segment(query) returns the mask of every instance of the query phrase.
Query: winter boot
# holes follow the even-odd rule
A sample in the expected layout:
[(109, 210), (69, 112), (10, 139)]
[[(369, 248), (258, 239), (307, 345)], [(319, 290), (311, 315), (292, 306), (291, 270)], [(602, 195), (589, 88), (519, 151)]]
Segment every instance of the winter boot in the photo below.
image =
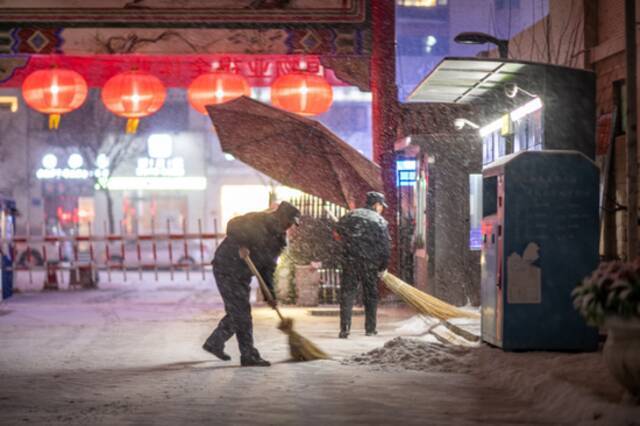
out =
[(224, 344), (216, 344), (207, 340), (202, 347), (206, 351), (212, 354), (218, 358), (224, 361), (228, 361), (232, 358), (224, 352)]
[(271, 365), (270, 361), (265, 360), (259, 355), (252, 355), (250, 356), (241, 356), (241, 366), (246, 367), (256, 366), (257, 367), (267, 367)]

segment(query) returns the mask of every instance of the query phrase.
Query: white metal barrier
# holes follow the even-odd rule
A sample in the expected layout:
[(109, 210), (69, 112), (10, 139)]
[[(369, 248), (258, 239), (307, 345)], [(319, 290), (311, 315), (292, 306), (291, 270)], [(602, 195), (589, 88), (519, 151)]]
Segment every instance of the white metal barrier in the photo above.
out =
[(188, 282), (192, 273), (200, 273), (202, 280), (206, 280), (206, 272), (211, 269), (211, 261), (219, 243), (225, 235), (217, 232), (217, 220), (213, 222), (214, 233), (203, 232), (202, 220), (198, 220), (198, 233), (189, 233), (186, 221), (182, 221), (181, 230), (171, 229), (171, 224), (168, 219), (163, 233), (156, 229), (155, 220), (151, 220), (151, 234), (123, 233), (124, 221), (119, 223), (119, 233), (111, 234), (107, 232), (107, 223), (103, 223), (103, 231), (100, 235), (94, 232), (94, 224), (89, 223), (87, 235), (47, 235), (46, 229), (39, 235), (32, 235), (28, 227), (24, 236), (16, 235), (10, 240), (1, 240), (3, 248), (11, 247), (13, 261), (11, 267), (15, 272), (25, 271), (28, 275), (29, 283), (33, 284), (33, 272), (38, 271), (46, 271), (45, 288), (56, 286), (58, 282), (64, 282), (64, 272), (69, 271), (69, 285), (81, 284), (81, 274), (106, 272), (107, 281), (112, 281), (112, 274), (118, 274), (118, 278), (127, 281), (128, 274), (137, 273), (142, 281), (143, 271), (153, 271), (157, 282), (159, 271), (168, 271), (173, 282), (176, 272), (182, 272)]

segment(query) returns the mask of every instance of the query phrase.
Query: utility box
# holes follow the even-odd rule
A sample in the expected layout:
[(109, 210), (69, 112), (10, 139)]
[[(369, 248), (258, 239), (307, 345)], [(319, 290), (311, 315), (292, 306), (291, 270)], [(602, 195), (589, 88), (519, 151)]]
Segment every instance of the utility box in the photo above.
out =
[(524, 151), (501, 158), (483, 170), (483, 199), (481, 281), (482, 319), (482, 340), (506, 350), (553, 350), (586, 351), (596, 350), (598, 343), (597, 329), (588, 326), (573, 306), (571, 292), (582, 279), (590, 274), (598, 265), (599, 214), (598, 209), (599, 172), (595, 164), (583, 154), (576, 151)]

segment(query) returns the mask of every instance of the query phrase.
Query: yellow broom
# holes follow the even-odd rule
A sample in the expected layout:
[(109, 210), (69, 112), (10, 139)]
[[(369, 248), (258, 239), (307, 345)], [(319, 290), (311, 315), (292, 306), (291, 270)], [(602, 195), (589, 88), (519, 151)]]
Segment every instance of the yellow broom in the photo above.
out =
[(478, 313), (465, 311), (421, 291), (406, 283), (397, 277), (385, 271), (383, 275), (382, 279), (386, 286), (408, 304), (415, 308), (419, 313), (437, 318), (444, 321), (453, 318), (480, 318)]
[(243, 258), (250, 270), (257, 278), (263, 293), (274, 309), (279, 317), (281, 321), (278, 327), (283, 332), (288, 335), (291, 356), (294, 361), (309, 361), (323, 359), (328, 359), (330, 356), (323, 351), (309, 340), (305, 338), (293, 330), (293, 320), (290, 318), (285, 318), (275, 304), (273, 297), (264, 280), (252, 261), (247, 250), (240, 249), (240, 257)]

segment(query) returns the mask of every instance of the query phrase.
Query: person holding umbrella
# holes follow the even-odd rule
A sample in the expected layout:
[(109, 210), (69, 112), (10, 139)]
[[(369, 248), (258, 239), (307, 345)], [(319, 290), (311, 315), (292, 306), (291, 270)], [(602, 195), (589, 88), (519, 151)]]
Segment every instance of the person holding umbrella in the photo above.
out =
[(387, 206), (383, 193), (373, 192), (367, 192), (366, 206), (351, 211), (339, 220), (335, 230), (342, 247), (342, 270), (340, 308), (340, 338), (347, 338), (350, 333), (352, 310), (358, 286), (362, 286), (365, 311), (365, 331), (367, 336), (377, 335), (376, 321), (378, 294), (378, 277), (387, 268), (390, 255), (390, 238), (387, 221), (380, 215)]
[[(253, 212), (232, 219), (227, 226), (227, 235), (216, 251), (212, 264), (217, 285), (224, 302), (226, 314), (204, 344), (202, 349), (225, 361), (230, 360), (230, 356), (224, 352), (225, 342), (235, 334), (239, 345), (242, 366), (270, 366), (269, 362), (263, 359), (258, 351), (254, 346), (250, 299), (250, 284), (252, 273), (245, 262), (240, 256), (240, 249), (248, 250), (257, 270), (262, 276), (270, 291), (274, 295), (273, 277), (278, 257), (287, 244), (286, 233), (294, 225), (299, 225), (301, 214), (296, 207), (287, 202), (281, 202), (275, 211), (267, 212)], [(275, 306), (275, 297), (270, 305)]]

